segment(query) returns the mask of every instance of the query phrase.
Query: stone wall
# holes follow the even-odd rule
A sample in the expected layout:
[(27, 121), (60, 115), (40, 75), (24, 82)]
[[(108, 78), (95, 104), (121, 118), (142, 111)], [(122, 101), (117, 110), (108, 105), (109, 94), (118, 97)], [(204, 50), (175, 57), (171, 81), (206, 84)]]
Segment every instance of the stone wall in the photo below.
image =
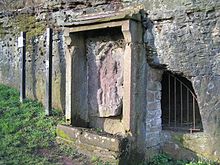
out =
[(146, 120), (146, 144), (147, 148), (154, 148), (160, 146), (161, 141), (160, 137), (162, 125), (161, 124), (161, 87), (162, 71), (157, 69), (154, 69), (149, 67), (147, 77), (148, 79), (147, 84), (146, 97), (147, 95)]
[[(16, 13), (12, 13), (8, 14), (2, 13), (0, 20), (1, 29), (0, 48), (1, 49), (0, 54), (1, 59), (0, 62), (0, 73), (1, 71), (0, 81), (5, 84), (18, 88), (19, 88), (19, 59), (20, 57), (19, 50), (17, 47), (17, 39), (20, 35), (20, 31), (27, 31), (27, 38), (26, 42), (27, 46), (26, 63), (27, 67), (26, 74), (27, 72), (26, 81), (27, 95), (29, 98), (36, 99), (44, 103), (45, 91), (45, 63), (46, 55), (45, 57), (46, 47), (46, 34), (45, 32), (46, 28), (44, 21), (40, 21), (30, 14), (26, 13), (27, 14), (16, 15)], [(63, 109), (64, 105), (64, 97), (65, 87), (63, 86), (65, 81), (65, 60), (63, 46), (63, 41), (62, 32), (55, 30), (53, 38), (53, 102), (53, 106), (56, 108)]]
[[(219, 158), (219, 148), (216, 144), (220, 136), (219, 131), (220, 106), (219, 102), (220, 98), (219, 92), (219, 68), (220, 62), (219, 58), (220, 52), (220, 31), (219, 27), (220, 19), (220, 2), (216, 0), (201, 1), (192, 1), (188, 0), (178, 1), (154, 1), (150, 4), (145, 0), (146, 8), (148, 14), (149, 22), (154, 25), (148, 31), (148, 35), (151, 39), (148, 45), (152, 50), (150, 51), (148, 59), (151, 59), (150, 65), (166, 66), (166, 69), (175, 73), (181, 74), (192, 82), (195, 92), (197, 96), (204, 129), (204, 133), (215, 139), (212, 145), (205, 145), (206, 151), (205, 155), (216, 159)], [(195, 149), (197, 153), (204, 154), (200, 150)], [(199, 141), (197, 145), (202, 145)], [(195, 138), (192, 138), (196, 144)], [(193, 152), (194, 148), (190, 148)]]

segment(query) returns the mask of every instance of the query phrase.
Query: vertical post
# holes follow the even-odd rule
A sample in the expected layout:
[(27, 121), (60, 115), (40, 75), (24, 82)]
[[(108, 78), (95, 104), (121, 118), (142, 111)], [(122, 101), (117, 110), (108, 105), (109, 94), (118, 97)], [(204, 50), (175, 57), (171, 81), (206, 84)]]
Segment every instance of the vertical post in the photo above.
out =
[(20, 49), (20, 102), (23, 102), (26, 97), (26, 80), (25, 82), (26, 76), (26, 70), (25, 72), (26, 68), (26, 32), (21, 32), (21, 34), (19, 38), (18, 39), (18, 46)]
[(180, 93), (181, 99), (180, 97), (181, 101), (181, 127), (183, 123), (183, 94), (182, 87), (182, 83), (180, 81)]
[(195, 121), (196, 123), (195, 119), (196, 120), (195, 107), (195, 99), (192, 95), (193, 103), (193, 127), (194, 131), (196, 128), (196, 124)]
[(45, 100), (46, 102), (45, 106), (46, 104), (45, 113), (46, 115), (50, 115), (51, 114), (52, 104), (52, 41), (53, 43), (52, 38), (52, 29), (48, 28), (47, 28), (47, 44), (46, 61), (46, 96)]
[(189, 125), (189, 90), (187, 88), (187, 122)]
[(176, 77), (174, 77), (174, 123), (176, 128), (177, 120), (177, 103), (176, 94), (177, 96), (176, 89)]
[(65, 49), (66, 63), (66, 81), (65, 88), (66, 86), (65, 95), (65, 112), (66, 124), (71, 125), (72, 123), (72, 109), (73, 105), (72, 101), (73, 95), (72, 91), (73, 89), (73, 53), (77, 48), (76, 43), (74, 43), (75, 40), (71, 38), (77, 38), (77, 37), (71, 34), (68, 29), (65, 29), (64, 33), (65, 39), (65, 45), (66, 45)]
[(169, 89), (169, 127), (171, 123), (171, 87), (170, 82), (171, 84), (170, 79), (170, 74), (168, 74), (168, 79), (169, 87), (168, 91)]

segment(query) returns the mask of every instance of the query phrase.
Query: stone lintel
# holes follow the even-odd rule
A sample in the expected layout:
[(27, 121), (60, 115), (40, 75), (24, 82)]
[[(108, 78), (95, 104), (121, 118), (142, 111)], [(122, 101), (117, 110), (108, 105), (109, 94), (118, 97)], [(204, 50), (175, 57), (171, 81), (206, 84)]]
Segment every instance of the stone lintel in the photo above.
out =
[(141, 16), (139, 13), (140, 10), (144, 8), (143, 7), (142, 5), (138, 5), (140, 6), (126, 8), (119, 11), (111, 11), (103, 13), (104, 12), (99, 13), (85, 14), (87, 15), (80, 16), (74, 19), (71, 19), (71, 22), (67, 22), (62, 26), (66, 27), (79, 26), (92, 24), (96, 24), (106, 22), (112, 22), (120, 20), (132, 20), (140, 22), (141, 20)]
[(127, 23), (129, 21), (127, 20), (119, 20), (121, 21), (107, 22), (103, 23), (103, 22), (98, 24), (86, 25), (79, 26), (66, 28), (65, 27), (64, 34), (66, 36), (70, 35), (68, 34), (70, 33), (84, 31), (93, 30), (100, 29), (109, 28), (116, 27), (120, 27)]

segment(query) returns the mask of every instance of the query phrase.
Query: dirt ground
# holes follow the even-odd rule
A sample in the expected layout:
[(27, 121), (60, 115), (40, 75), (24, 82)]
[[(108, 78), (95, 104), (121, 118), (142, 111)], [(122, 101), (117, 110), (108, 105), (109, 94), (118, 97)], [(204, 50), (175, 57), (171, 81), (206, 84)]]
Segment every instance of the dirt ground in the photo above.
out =
[(59, 152), (58, 149), (58, 145), (56, 144), (55, 146), (49, 149), (39, 149), (37, 152), (37, 154), (43, 157), (47, 157), (51, 161), (52, 165), (53, 163), (63, 165), (94, 165), (95, 163), (96, 162), (92, 163), (90, 158), (82, 154), (78, 153), (74, 153), (74, 155), (72, 155), (64, 154), (63, 152)]

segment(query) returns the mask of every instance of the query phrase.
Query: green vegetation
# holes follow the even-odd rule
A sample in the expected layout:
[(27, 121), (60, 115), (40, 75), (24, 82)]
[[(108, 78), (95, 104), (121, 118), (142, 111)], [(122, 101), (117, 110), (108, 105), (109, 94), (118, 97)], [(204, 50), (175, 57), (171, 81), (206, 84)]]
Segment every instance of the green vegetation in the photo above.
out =
[(0, 84), (0, 164), (8, 165), (27, 164), (62, 164), (63, 157), (73, 159), (77, 156), (76, 150), (67, 147), (62, 146), (58, 146), (55, 141), (55, 130), (56, 126), (63, 118), (61, 114), (54, 110), (52, 116), (48, 117), (44, 116), (44, 109), (42, 105), (35, 101), (26, 100), (22, 105), (19, 101), (19, 94), (16, 90)]
[(103, 162), (100, 158), (100, 157), (93, 156), (92, 158), (91, 156), (91, 162), (96, 164), (97, 165), (112, 165), (108, 162)]

